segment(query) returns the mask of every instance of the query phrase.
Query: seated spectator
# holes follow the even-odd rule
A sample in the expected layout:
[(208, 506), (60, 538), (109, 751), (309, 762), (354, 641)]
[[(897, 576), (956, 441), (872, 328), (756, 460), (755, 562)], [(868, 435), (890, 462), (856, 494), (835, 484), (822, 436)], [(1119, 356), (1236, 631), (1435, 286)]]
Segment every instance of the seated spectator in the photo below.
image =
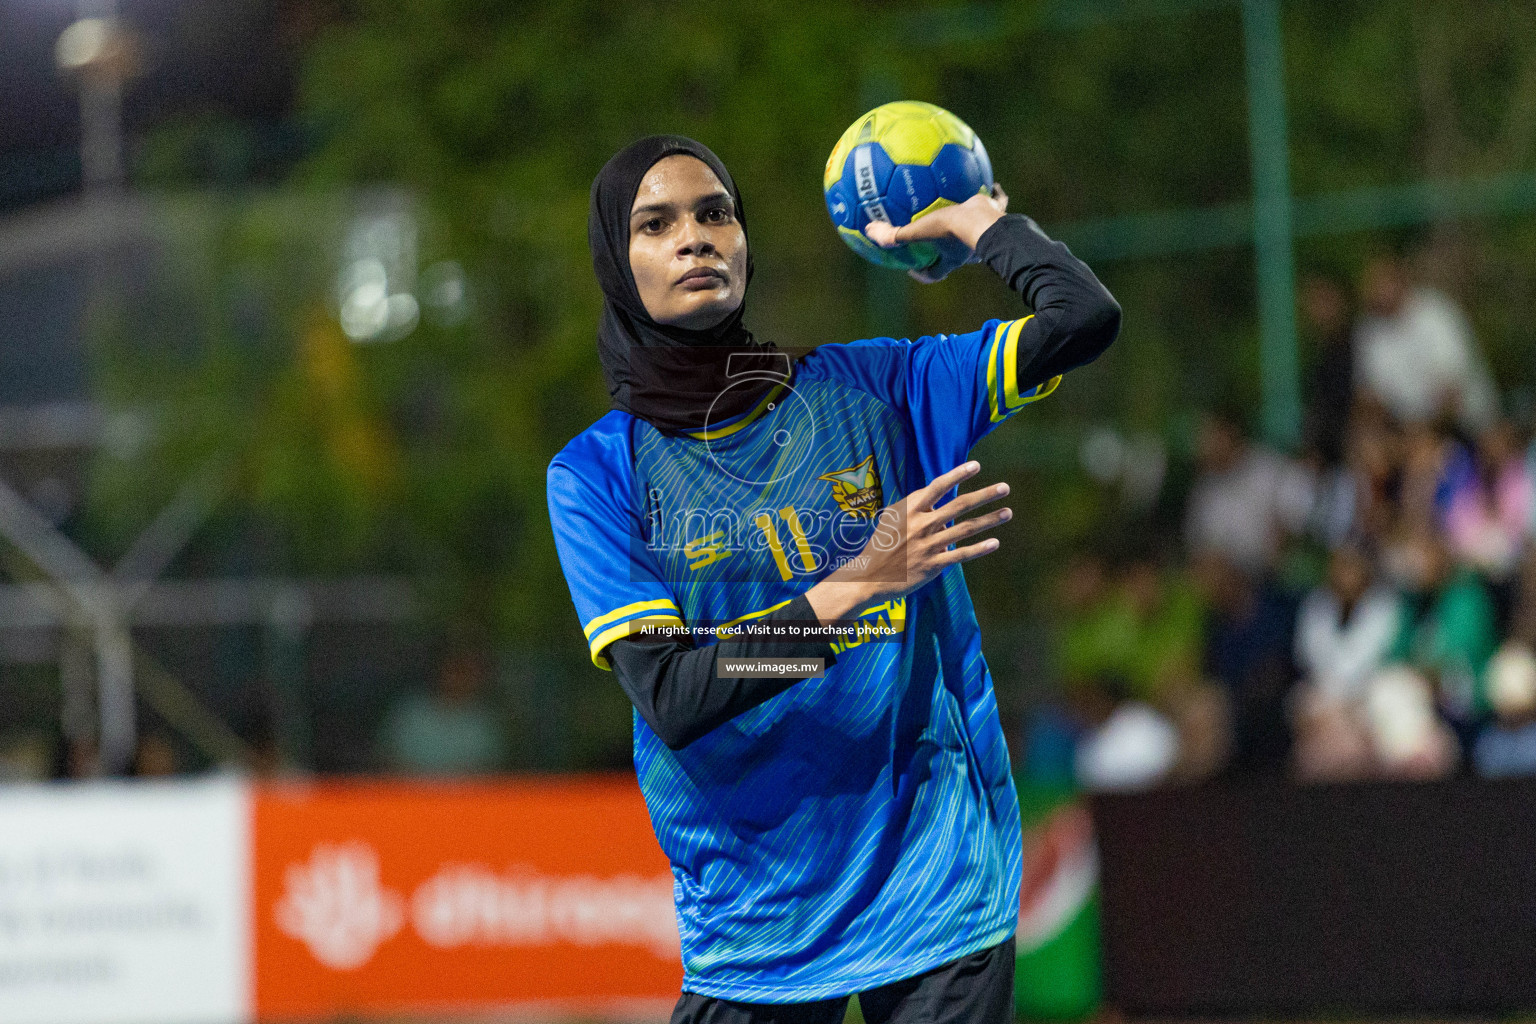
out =
[(1536, 776), (1536, 657), (1526, 644), (1515, 642), (1504, 645), (1488, 665), (1488, 697), (1496, 717), (1478, 737), (1473, 752), (1473, 763), (1479, 775), (1489, 778)]
[(1320, 698), (1314, 690), (1300, 689), (1295, 692), (1292, 715), (1294, 733), (1293, 770), (1298, 782), (1339, 782), (1369, 778), (1375, 772), (1375, 759), (1362, 705), (1341, 706)]
[[(1536, 485), (1536, 436), (1533, 436), (1527, 447), (1525, 456), (1527, 477)], [(1527, 523), (1527, 540), (1536, 541), (1536, 501), (1533, 501), (1532, 513)]]
[(133, 776), (145, 778), (171, 777), (179, 773), (179, 759), (175, 748), (170, 738), (161, 732), (151, 731), (142, 734), (139, 738), (135, 752), (131, 772)]
[(1134, 658), (1129, 662), (1126, 676), (1132, 697), (1145, 702), (1172, 723), (1177, 733), (1177, 759), (1169, 777), (1180, 781), (1194, 781), (1215, 775), (1226, 763), (1230, 746), (1229, 704), (1225, 690), (1204, 680), (1200, 673), (1204, 615), (1198, 591), (1185, 573), (1161, 572), (1152, 557), (1142, 557), (1127, 565), (1122, 582), (1122, 593), (1134, 620)]
[(1442, 525), (1449, 505), (1453, 468), (1465, 455), (1465, 449), (1448, 431), (1432, 424), (1415, 424), (1403, 431), (1401, 472), (1396, 505), (1396, 512), (1400, 523), (1414, 527)]
[(1378, 774), (1382, 777), (1407, 780), (1428, 780), (1447, 776), (1455, 770), (1459, 759), (1459, 747), (1454, 736), (1436, 713), (1434, 693), (1429, 681), (1421, 674), (1404, 666), (1393, 666), (1378, 674), (1369, 684), (1365, 704), (1365, 719)]
[(1032, 785), (1049, 788), (1062, 788), (1070, 786), (1074, 780), (1076, 748), (1084, 729), (1079, 717), (1060, 705), (1049, 703), (1032, 710), (1026, 722), (1020, 772)]
[(1513, 610), (1509, 628), (1510, 637), (1536, 650), (1536, 546), (1528, 544), (1515, 577), (1512, 596)]
[(51, 778), (58, 780), (81, 780), (99, 777), (102, 773), (98, 744), (93, 736), (74, 736), (65, 738), (57, 747)]
[(1460, 749), (1455, 736), (1436, 713), (1433, 689), (1425, 676), (1406, 665), (1392, 665), (1375, 674), (1364, 686), (1363, 699), (1344, 710), (1312, 697), (1298, 701), (1295, 769), (1298, 780), (1305, 782), (1338, 782), (1374, 778), (1425, 780), (1444, 777), (1456, 770)]
[(1185, 525), (1185, 540), (1191, 555), (1215, 554), (1252, 576), (1270, 569), (1285, 533), (1299, 533), (1304, 528), (1314, 500), (1312, 476), (1307, 468), (1261, 446), (1249, 443), (1235, 414), (1207, 413), (1201, 425), (1198, 443), (1198, 475), (1189, 499)]
[(49, 777), (55, 755), (52, 740), (48, 732), (43, 730), (25, 730), (18, 733), (8, 734), (0, 744), (0, 785), (17, 782), (42, 781)]
[(1076, 750), (1076, 779), (1082, 788), (1092, 791), (1127, 791), (1151, 788), (1166, 780), (1174, 770), (1179, 758), (1179, 734), (1173, 723), (1149, 705), (1136, 701), (1127, 701), (1122, 703), (1100, 724), (1083, 737)]
[(1349, 416), (1354, 403), (1354, 358), (1351, 333), (1351, 300), (1347, 289), (1333, 277), (1310, 273), (1301, 283), (1299, 295), (1303, 324), (1315, 345), (1316, 355), (1304, 385), (1306, 412), (1304, 433), (1306, 449), (1317, 461), (1320, 468), (1331, 469), (1339, 466), (1344, 458)]
[[(1080, 723), (1097, 726), (1123, 700), (1139, 701), (1167, 717), (1177, 729), (1181, 754), (1175, 775), (1184, 780), (1207, 777), (1219, 769), (1225, 758), (1227, 732), (1224, 693), (1202, 681), (1200, 670), (1203, 610), (1195, 587), (1181, 574), (1164, 574), (1151, 556), (1137, 557), (1111, 582), (1099, 559), (1079, 555), (1063, 577), (1061, 606), (1068, 611), (1061, 642), (1062, 674), (1075, 701)], [(1046, 732), (1054, 720), (1041, 718), (1031, 727), (1032, 747), (1042, 754), (1061, 741), (1062, 731)], [(1091, 698), (1109, 705), (1096, 713)]]
[(1351, 533), (1376, 543), (1384, 540), (1399, 518), (1399, 504), (1403, 481), (1404, 447), (1402, 437), (1378, 403), (1365, 399), (1357, 403), (1350, 432), (1348, 461), (1356, 484), (1354, 515), (1344, 524), (1347, 532), (1338, 536), (1340, 542)]
[(1058, 581), (1054, 649), (1063, 692), (1061, 703), (1048, 702), (1032, 709), (1025, 727), (1024, 775), (1034, 783), (1051, 786), (1072, 783), (1076, 749), (1082, 734), (1107, 719), (1125, 688), (1121, 672), (1127, 657), (1128, 635), (1124, 618), (1117, 608), (1105, 559), (1094, 551), (1082, 551), (1071, 557)]
[(484, 773), (502, 768), (506, 761), (506, 747), (492, 709), (480, 695), (486, 669), (478, 655), (458, 653), (443, 661), (432, 693), (410, 693), (396, 703), (388, 715), (379, 741), (387, 767), (409, 774), (440, 776)]
[(1513, 426), (1507, 421), (1500, 421), (1481, 436), (1475, 453), (1462, 452), (1450, 467), (1444, 524), (1452, 554), (1496, 580), (1506, 580), (1514, 570), (1530, 527), (1533, 505), (1532, 481)]
[(1355, 538), (1376, 542), (1397, 518), (1397, 502), (1401, 488), (1402, 440), (1379, 405), (1368, 399), (1355, 403), (1343, 443), (1343, 463), (1320, 473), (1309, 523), (1310, 534), (1330, 550)]
[(1431, 531), (1422, 529), (1408, 532), (1397, 544), (1395, 559), (1397, 575), (1406, 595), (1407, 612), (1393, 655), (1424, 673), (1436, 684), (1442, 710), (1464, 740), (1469, 739), (1488, 709), (1481, 686), (1484, 670), (1497, 645), (1494, 605), (1486, 587), (1471, 569), (1453, 564), (1441, 539)]
[(1144, 557), (1130, 561), (1121, 574), (1116, 587), (1107, 595), (1103, 611), (1106, 635), (1116, 640), (1112, 664), (1106, 666), (1123, 679), (1132, 698), (1157, 704), (1198, 682), (1202, 620), (1200, 600), (1192, 585), (1182, 575), (1162, 574), (1154, 558)]
[(1216, 684), (1203, 683), (1181, 693), (1176, 701), (1171, 702), (1168, 712), (1178, 733), (1178, 759), (1170, 776), (1178, 782), (1194, 782), (1211, 778), (1229, 766), (1232, 754), (1232, 715), (1228, 690)]
[(1355, 332), (1356, 386), (1382, 403), (1395, 420), (1405, 425), (1433, 422), (1448, 414), (1473, 436), (1489, 425), (1496, 414), (1497, 398), (1464, 313), (1447, 296), (1431, 289), (1412, 286), (1402, 263), (1394, 258), (1378, 258), (1367, 265), (1361, 280), (1361, 301), (1365, 314)]
[(1296, 746), (1294, 752), (1296, 775), (1305, 781), (1337, 781), (1371, 775), (1375, 764), (1363, 712), (1370, 681), (1380, 671), (1400, 632), (1400, 599), (1390, 587), (1376, 581), (1369, 558), (1358, 546), (1344, 546), (1330, 557), (1328, 583), (1306, 595), (1299, 612), (1295, 640), (1295, 656), (1302, 683), (1291, 699)]
[(1321, 699), (1338, 705), (1355, 705), (1364, 699), (1367, 683), (1384, 664), (1401, 630), (1400, 598), (1390, 586), (1375, 580), (1371, 562), (1361, 547), (1344, 546), (1331, 553), (1327, 583), (1308, 594), (1299, 611), (1295, 643), (1296, 662), (1304, 684)]
[(1284, 705), (1294, 676), (1292, 654), (1293, 607), (1283, 597), (1218, 555), (1207, 555), (1198, 560), (1193, 571), (1208, 608), (1204, 650), (1205, 676), (1222, 684), (1228, 695), (1232, 721), (1230, 770), (1240, 773), (1280, 773), (1289, 756), (1290, 732)]
[(1083, 552), (1072, 558), (1061, 577), (1059, 587), (1059, 670), (1069, 692), (1121, 675), (1130, 656), (1130, 625), (1111, 582), (1104, 559), (1094, 552)]

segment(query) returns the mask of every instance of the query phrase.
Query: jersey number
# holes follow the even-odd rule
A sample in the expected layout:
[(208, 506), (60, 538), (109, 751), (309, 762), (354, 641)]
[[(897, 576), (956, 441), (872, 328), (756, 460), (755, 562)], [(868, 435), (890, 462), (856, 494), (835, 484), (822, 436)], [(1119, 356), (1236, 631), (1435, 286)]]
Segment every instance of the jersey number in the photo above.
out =
[[(788, 582), (794, 574), (771, 514), (765, 511), (756, 516), (754, 521), (762, 530), (782, 579)], [(786, 506), (778, 510), (778, 515), (783, 519), (790, 530), (806, 572), (814, 572), (817, 566), (797, 511), (793, 506)]]

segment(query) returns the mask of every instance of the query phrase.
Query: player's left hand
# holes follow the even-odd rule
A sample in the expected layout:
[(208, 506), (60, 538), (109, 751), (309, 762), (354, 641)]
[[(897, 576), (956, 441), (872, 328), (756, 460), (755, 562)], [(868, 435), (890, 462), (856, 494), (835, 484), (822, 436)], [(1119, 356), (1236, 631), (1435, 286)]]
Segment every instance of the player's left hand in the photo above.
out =
[(909, 271), (910, 276), (923, 283), (933, 283), (941, 280), (959, 266), (974, 260), (974, 249), (982, 234), (1007, 211), (1008, 196), (1001, 186), (994, 184), (990, 195), (980, 193), (960, 204), (939, 209), (901, 227), (896, 227), (881, 221), (871, 221), (865, 228), (866, 235), (877, 244), (887, 248), (915, 241), (954, 238), (965, 245), (967, 257), (961, 261), (944, 260), (921, 270)]

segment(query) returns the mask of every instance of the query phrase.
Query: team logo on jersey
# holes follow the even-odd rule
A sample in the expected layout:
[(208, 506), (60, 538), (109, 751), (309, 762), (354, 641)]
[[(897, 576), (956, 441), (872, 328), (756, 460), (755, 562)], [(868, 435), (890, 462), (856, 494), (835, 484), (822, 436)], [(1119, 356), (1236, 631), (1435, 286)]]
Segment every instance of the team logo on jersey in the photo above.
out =
[(875, 518), (884, 504), (881, 487), (872, 454), (858, 465), (824, 474), (817, 478), (832, 483), (833, 495), (839, 506), (845, 513)]

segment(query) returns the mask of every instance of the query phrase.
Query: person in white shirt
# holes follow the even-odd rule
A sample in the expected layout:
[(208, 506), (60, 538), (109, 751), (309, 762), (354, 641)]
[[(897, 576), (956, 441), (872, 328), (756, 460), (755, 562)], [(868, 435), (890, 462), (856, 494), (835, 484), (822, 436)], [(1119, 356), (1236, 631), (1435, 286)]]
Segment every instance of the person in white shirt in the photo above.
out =
[(1450, 298), (1437, 290), (1410, 285), (1404, 266), (1395, 259), (1379, 258), (1368, 263), (1361, 280), (1361, 300), (1365, 313), (1355, 330), (1356, 383), (1362, 392), (1380, 402), (1398, 422), (1408, 425), (1432, 422), (1449, 413), (1468, 433), (1475, 434), (1488, 427), (1497, 416), (1497, 397), (1492, 380), (1477, 348), (1467, 316)]
[(1368, 681), (1383, 665), (1401, 628), (1400, 598), (1390, 587), (1374, 581), (1371, 563), (1363, 550), (1346, 544), (1331, 555), (1328, 583), (1309, 592), (1299, 610), (1295, 641), (1295, 657), (1304, 685), (1328, 701), (1350, 705), (1364, 698)]
[(1219, 555), (1253, 578), (1269, 569), (1284, 537), (1302, 531), (1315, 499), (1315, 482), (1308, 468), (1264, 447), (1249, 443), (1234, 415), (1223, 411), (1206, 414), (1199, 433), (1199, 475), (1190, 493), (1185, 522), (1185, 540), (1191, 556)]
[(1289, 697), (1296, 741), (1293, 753), (1298, 778), (1309, 781), (1338, 781), (1366, 776), (1376, 769), (1367, 708), (1372, 684), (1387, 660), (1401, 626), (1400, 597), (1389, 587), (1374, 581), (1370, 560), (1363, 550), (1347, 544), (1335, 550), (1330, 561), (1328, 583), (1308, 593), (1299, 610), (1294, 641), (1295, 661), (1302, 680)]

